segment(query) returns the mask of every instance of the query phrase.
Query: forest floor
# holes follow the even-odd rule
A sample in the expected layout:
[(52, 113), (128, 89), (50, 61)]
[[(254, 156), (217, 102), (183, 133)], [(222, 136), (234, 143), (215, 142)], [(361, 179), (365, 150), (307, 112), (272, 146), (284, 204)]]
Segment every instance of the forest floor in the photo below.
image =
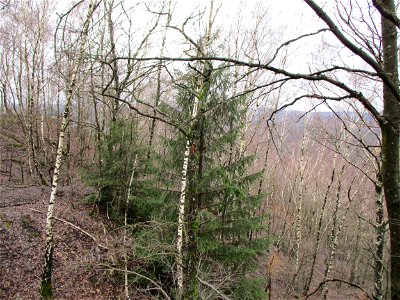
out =
[[(71, 300), (124, 299), (122, 274), (112, 273), (104, 267), (120, 255), (116, 249), (120, 248), (122, 234), (115, 224), (108, 220), (104, 215), (93, 213), (93, 206), (84, 202), (85, 197), (91, 193), (90, 189), (75, 184), (74, 188), (68, 187), (62, 188), (58, 194), (56, 207), (55, 242), (53, 277), (54, 299), (60, 299)], [(50, 189), (37, 186), (16, 186), (2, 184), (0, 190), (0, 299), (13, 299), (17, 300), (39, 299), (39, 287), (43, 261), (46, 213)], [(330, 299), (363, 299), (362, 295), (351, 290), (342, 287), (331, 293)], [(274, 280), (274, 299), (280, 299), (284, 289), (279, 277), (283, 276), (285, 270), (280, 270), (278, 276)], [(139, 300), (150, 299), (149, 297), (137, 290), (131, 290), (131, 299)], [(322, 297), (319, 293), (309, 299), (318, 299)], [(284, 299), (297, 299), (290, 296)], [(263, 264), (263, 269), (267, 267)]]
[[(86, 204), (81, 200), (90, 192), (87, 188), (74, 186), (74, 188), (64, 188), (60, 190), (56, 205), (55, 242), (53, 277), (54, 299), (92, 299), (121, 299), (123, 294), (122, 277), (117, 274), (111, 274), (101, 264), (109, 260), (109, 249), (101, 246), (112, 244), (111, 240), (117, 233), (112, 231), (112, 225), (106, 218), (91, 214), (91, 205)], [(39, 299), (39, 287), (43, 261), (47, 205), (51, 189), (38, 186), (9, 186), (1, 185), (0, 190), (0, 299)], [(134, 299), (146, 299), (138, 295)]]

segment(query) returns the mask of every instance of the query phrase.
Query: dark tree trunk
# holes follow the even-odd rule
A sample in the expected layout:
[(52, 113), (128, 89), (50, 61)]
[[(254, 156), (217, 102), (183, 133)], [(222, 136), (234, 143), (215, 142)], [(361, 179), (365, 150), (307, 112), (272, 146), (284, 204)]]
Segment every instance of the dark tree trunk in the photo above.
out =
[[(382, 133), (382, 173), (385, 198), (388, 213), (390, 234), (390, 261), (391, 293), (391, 300), (400, 299), (400, 204), (399, 191), (400, 193), (399, 174), (400, 154), (399, 149), (400, 145), (399, 141), (400, 117), (400, 104), (396, 97), (390, 88), (385, 84), (383, 88), (384, 110), (383, 114), (386, 122), (381, 125)], [(398, 61), (397, 32), (396, 27), (392, 21), (382, 16), (382, 37), (383, 49), (384, 71), (398, 87)], [(384, 0), (380, 3), (389, 11), (395, 13), (395, 9), (394, 0)]]

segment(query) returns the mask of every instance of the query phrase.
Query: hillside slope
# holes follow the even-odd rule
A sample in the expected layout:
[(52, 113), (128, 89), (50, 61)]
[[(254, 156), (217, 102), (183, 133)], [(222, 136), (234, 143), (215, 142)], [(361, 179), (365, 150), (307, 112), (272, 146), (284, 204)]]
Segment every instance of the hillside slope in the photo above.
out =
[[(71, 225), (72, 224), (91, 234), (104, 244), (109, 240), (110, 236), (103, 227), (103, 222), (98, 218), (89, 216), (90, 208), (78, 200), (82, 198), (84, 192), (76, 188), (61, 191), (56, 212), (56, 217), (65, 221), (56, 221), (54, 265), (54, 299), (118, 299), (121, 292), (121, 285), (114, 282), (115, 279), (99, 267), (100, 263), (108, 259), (108, 251), (98, 246), (94, 240), (86, 234)], [(44, 229), (49, 189), (43, 189), (37, 186), (14, 187), (8, 186), (0, 186), (0, 254), (0, 299), (38, 299), (38, 295), (44, 248), (45, 233)]]

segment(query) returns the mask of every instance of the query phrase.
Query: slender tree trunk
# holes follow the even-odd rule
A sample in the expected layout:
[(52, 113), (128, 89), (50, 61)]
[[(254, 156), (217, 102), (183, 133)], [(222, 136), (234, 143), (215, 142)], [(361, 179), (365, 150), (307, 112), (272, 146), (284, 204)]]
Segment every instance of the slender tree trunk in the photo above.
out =
[[(198, 295), (197, 286), (197, 280), (198, 274), (197, 270), (199, 259), (198, 246), (199, 224), (196, 223), (198, 213), (202, 206), (204, 194), (200, 191), (195, 194), (192, 201), (190, 202), (188, 216), (188, 255), (187, 274), (186, 278), (187, 284), (187, 289), (186, 298), (197, 299)], [(196, 139), (198, 144), (192, 149), (191, 155), (193, 159), (191, 159), (193, 168), (191, 170), (191, 180), (201, 181), (203, 177), (204, 162), (205, 154), (205, 146), (204, 125), (205, 119), (204, 112), (200, 110), (194, 130), (196, 133)], [(210, 78), (205, 78), (203, 84), (207, 84)], [(206, 94), (200, 100), (201, 102), (205, 100)], [(198, 154), (198, 159), (196, 162), (194, 156)], [(198, 177), (194, 176), (197, 171)]]
[(376, 239), (375, 243), (376, 247), (374, 255), (374, 275), (375, 287), (374, 300), (383, 300), (383, 274), (384, 268), (383, 259), (384, 253), (385, 239), (386, 225), (384, 221), (384, 208), (383, 197), (382, 184), (379, 179), (375, 184), (375, 194), (376, 210), (375, 239)]
[(119, 66), (117, 58), (116, 60), (117, 55), (116, 50), (114, 34), (114, 24), (112, 18), (112, 13), (114, 4), (114, 0), (111, 0), (107, 9), (107, 2), (104, 2), (105, 10), (107, 13), (107, 20), (109, 39), (110, 46), (111, 48), (109, 54), (112, 61), (111, 66), (112, 64), (112, 70), (114, 94), (115, 97), (111, 104), (112, 122), (115, 122), (117, 119), (117, 115), (120, 107), (118, 99), (120, 95), (120, 89)]
[(36, 153), (36, 148), (34, 138), (33, 126), (34, 120), (34, 114), (33, 110), (34, 106), (34, 97), (33, 92), (34, 94), (33, 83), (30, 88), (28, 88), (29, 93), (30, 91), (30, 97), (28, 105), (28, 122), (27, 126), (28, 132), (28, 143), (30, 150), (31, 157), (35, 171), (39, 177), (41, 185), (47, 185), (47, 184), (46, 180), (45, 180), (38, 161)]
[[(349, 282), (355, 282), (355, 283), (359, 282), (360, 277), (359, 274), (358, 269), (361, 264), (359, 263), (360, 259), (360, 252), (357, 252), (352, 258), (350, 270)], [(361, 219), (357, 217), (357, 225), (355, 229), (355, 233), (356, 239), (354, 246), (354, 249), (361, 249), (360, 243), (361, 241)]]
[(90, 72), (91, 80), (91, 90), (93, 106), (94, 111), (94, 115), (96, 127), (96, 138), (97, 156), (98, 163), (100, 170), (102, 167), (101, 148), (101, 144), (102, 128), (100, 120), (100, 115), (97, 101), (96, 101), (94, 85), (93, 72)]
[(298, 185), (299, 187), (299, 194), (296, 203), (297, 204), (296, 211), (296, 221), (295, 244), (295, 274), (294, 278), (296, 278), (299, 271), (300, 247), (302, 235), (301, 236), (302, 230), (301, 231), (302, 220), (302, 216), (303, 194), (304, 183), (305, 161), (304, 161), (306, 141), (307, 139), (305, 135), (306, 133), (305, 131), (304, 134), (300, 152), (300, 161), (299, 172), (300, 180)]
[[(188, 222), (189, 224), (189, 247), (188, 272), (186, 277), (187, 287), (191, 286), (192, 288), (185, 289), (183, 283), (184, 279), (183, 266), (183, 255), (182, 251), (183, 243), (183, 229), (185, 214), (185, 205), (188, 176), (188, 169), (190, 157), (194, 155), (197, 150), (197, 145), (203, 148), (199, 151), (204, 151), (204, 136), (203, 136), (200, 128), (194, 128), (195, 121), (201, 127), (203, 117), (198, 120), (198, 109), (200, 101), (205, 101), (209, 90), (209, 83), (212, 70), (212, 66), (210, 64), (206, 63), (204, 67), (204, 77), (199, 80), (199, 90), (194, 97), (192, 112), (191, 117), (190, 131), (194, 131), (198, 130), (197, 134), (199, 134), (199, 145), (195, 144), (194, 134), (192, 135), (191, 140), (187, 139), (184, 156), (182, 171), (181, 189), (179, 205), (178, 227), (177, 240), (177, 272), (178, 294), (178, 299), (183, 296), (185, 290), (187, 291), (189, 298), (193, 297), (193, 290), (197, 277), (195, 271), (194, 260), (191, 258), (196, 251), (196, 230), (193, 230), (192, 226), (196, 215), (199, 202), (201, 202), (201, 195), (196, 195), (193, 199), (189, 206)], [(204, 156), (200, 154), (198, 165), (200, 176), (201, 176)]]
[(64, 147), (64, 141), (66, 128), (68, 123), (70, 100), (68, 100), (66, 104), (62, 120), (61, 128), (59, 136), (58, 145), (53, 177), (52, 182), (52, 188), (48, 208), (46, 224), (46, 233), (45, 254), (45, 258), (43, 270), (41, 278), (41, 288), (40, 292), (42, 297), (45, 299), (53, 299), (52, 289), (52, 285), (51, 281), (53, 260), (54, 243), (53, 230), (53, 220), (55, 204), (56, 195), (58, 187), (59, 174)]
[(7, 88), (7, 87), (5, 82), (3, 82), (1, 87), (2, 89), (2, 100), (3, 104), (2, 109), (4, 112), (9, 113), (10, 111), (9, 107), (8, 106)]
[[(264, 161), (263, 168), (261, 172), (262, 176), (259, 181), (258, 186), (257, 195), (260, 196), (264, 189), (264, 184), (267, 174), (267, 170), (269, 162), (269, 155), (271, 147), (272, 138), (271, 134), (268, 134), (266, 149), (266, 151), (264, 157)], [(266, 197), (265, 203), (261, 208), (259, 212), (260, 216), (265, 214), (265, 210), (266, 208), (270, 209), (270, 200), (271, 196), (267, 196), (269, 197)], [(266, 234), (269, 235), (271, 218), (268, 214), (268, 221), (267, 219), (268, 225)], [(272, 178), (271, 182), (273, 181), (274, 177), (275, 176), (271, 176)], [(257, 231), (255, 234), (257, 238)]]
[(323, 201), (320, 215), (319, 216), (316, 236), (315, 239), (314, 251), (311, 265), (310, 274), (307, 276), (303, 294), (307, 296), (309, 289), (310, 289), (313, 277), (318, 253), (320, 245), (322, 228), (323, 218), (325, 211), (326, 206), (329, 195), (330, 190), (335, 178), (336, 166), (336, 157), (337, 153), (335, 153), (334, 162), (331, 178), (326, 190)]
[[(183, 260), (183, 255), (182, 251), (183, 245), (183, 231), (185, 215), (186, 189), (187, 189), (188, 173), (189, 157), (192, 151), (196, 149), (196, 145), (188, 139), (187, 140), (184, 155), (182, 170), (181, 188), (179, 204), (179, 208), (177, 238), (177, 257), (176, 261), (177, 267), (177, 278), (178, 292), (177, 299), (181, 299), (185, 292), (184, 283)], [(213, 69), (211, 62), (203, 62), (202, 71), (197, 83), (197, 91), (191, 91), (194, 95), (193, 104), (191, 115), (190, 129), (189, 132), (191, 132), (195, 121), (198, 115), (199, 102), (206, 100), (209, 90), (209, 85)], [(199, 55), (207, 54), (207, 51), (211, 38), (213, 6), (213, 0), (211, 2), (209, 22), (206, 34), (204, 40), (204, 47), (197, 45), (198, 49), (201, 49)], [(193, 285), (197, 279), (196, 274), (192, 274), (193, 282), (188, 282), (188, 285)], [(191, 215), (196, 214), (193, 211), (193, 203), (191, 203)], [(191, 300), (193, 295), (188, 294)], [(189, 241), (190, 244), (196, 241)], [(190, 260), (187, 265), (191, 265)], [(188, 225), (192, 226), (193, 224)]]
[(124, 269), (125, 295), (126, 299), (130, 300), (129, 290), (128, 277), (128, 258), (127, 247), (126, 243), (128, 231), (128, 220), (127, 220), (129, 205), (129, 200), (131, 193), (131, 188), (136, 169), (137, 161), (137, 155), (136, 153), (134, 160), (132, 171), (129, 181), (127, 194), (125, 211), (124, 218), (124, 237), (123, 241), (125, 254), (124, 257)]
[[(177, 269), (177, 275), (178, 295), (177, 299), (181, 298), (183, 294), (183, 278), (184, 280), (183, 271), (183, 255), (182, 251), (183, 245), (183, 232), (185, 212), (186, 198), (186, 191), (188, 176), (188, 169), (190, 152), (191, 148), (191, 144), (189, 139), (187, 139), (186, 144), (183, 160), (181, 186), (179, 203), (178, 212), (179, 213), (178, 218), (177, 241), (176, 243), (177, 247), (177, 255), (176, 259)], [(191, 115), (191, 120), (194, 120), (197, 116), (199, 100), (197, 97), (194, 97), (193, 105)]]
[(36, 114), (34, 113), (35, 101), (35, 87), (34, 82), (36, 74), (36, 61), (38, 46), (40, 38), (38, 36), (35, 46), (32, 58), (32, 71), (30, 74), (30, 62), (28, 56), (27, 50), (25, 47), (25, 63), (27, 70), (27, 85), (28, 101), (27, 105), (28, 109), (27, 114), (27, 123), (28, 143), (30, 155), (29, 160), (32, 160), (34, 169), (39, 178), (42, 185), (47, 185), (46, 181), (41, 171), (39, 163), (37, 159), (35, 142), (34, 137), (33, 127)]
[[(153, 112), (153, 116), (156, 116), (157, 114), (156, 108), (160, 105), (159, 104), (161, 97), (161, 80), (162, 62), (160, 61), (157, 67), (157, 86), (156, 91), (154, 108)], [(153, 143), (155, 132), (156, 124), (156, 120), (154, 117), (151, 121), (150, 130), (148, 150), (147, 157), (148, 161), (150, 159)], [(163, 57), (164, 53), (165, 46), (166, 40), (166, 33), (167, 35), (166, 29), (163, 34), (163, 35), (160, 52), (160, 57)], [(170, 7), (171, 3), (169, 1), (169, 12), (166, 27), (168, 27), (170, 22)]]
[[(343, 176), (345, 169), (343, 165), (341, 171), (338, 177), (338, 186), (336, 195), (336, 199), (335, 208), (333, 214), (332, 228), (331, 233), (329, 237), (330, 251), (327, 258), (326, 268), (324, 274), (323, 280), (329, 279), (330, 274), (333, 268), (334, 259), (338, 243), (338, 239), (341, 232), (341, 229), (344, 222), (346, 215), (344, 214), (341, 221), (339, 218), (339, 212), (341, 205), (341, 195), (343, 179)], [(326, 288), (324, 292), (323, 299), (327, 299), (328, 293), (328, 288)], [(345, 213), (347, 213), (350, 206), (348, 206)]]
[(68, 85), (66, 93), (67, 97), (62, 118), (62, 121), (59, 135), (57, 152), (52, 183), (52, 187), (50, 197), (48, 208), (46, 224), (46, 230), (45, 253), (43, 271), (41, 277), (41, 285), (40, 292), (42, 299), (53, 299), (52, 282), (51, 283), (52, 275), (53, 255), (54, 247), (53, 224), (56, 195), (58, 187), (59, 173), (64, 150), (64, 142), (66, 130), (68, 125), (69, 115), (72, 99), (75, 93), (76, 85), (79, 74), (83, 61), (84, 47), (86, 43), (90, 22), (96, 5), (92, 1), (89, 3), (87, 15), (82, 31), (79, 51), (76, 64), (71, 71), (71, 75), (68, 81)]
[(44, 157), (44, 161), (47, 167), (48, 160), (48, 156), (46, 144), (45, 139), (45, 122), (47, 118), (46, 96), (46, 91), (45, 84), (46, 80), (45, 75), (45, 60), (44, 47), (42, 47), (41, 52), (40, 74), (40, 80), (37, 81), (39, 81), (41, 86), (38, 85), (38, 93), (42, 88), (42, 108), (40, 125), (41, 137), (42, 149)]
[[(391, 90), (386, 84), (383, 87), (384, 111), (383, 113), (386, 123), (382, 125), (382, 178), (386, 203), (388, 214), (390, 234), (390, 257), (391, 299), (396, 300), (400, 299), (400, 176), (399, 172), (400, 156), (399, 148), (400, 144), (399, 140), (400, 136), (400, 104)], [(398, 59), (397, 30), (395, 24), (390, 20), (382, 16), (382, 34), (384, 69), (386, 73), (392, 80), (397, 87), (399, 83), (398, 76)], [(381, 3), (389, 12), (395, 14), (396, 10), (394, 0), (382, 0)]]

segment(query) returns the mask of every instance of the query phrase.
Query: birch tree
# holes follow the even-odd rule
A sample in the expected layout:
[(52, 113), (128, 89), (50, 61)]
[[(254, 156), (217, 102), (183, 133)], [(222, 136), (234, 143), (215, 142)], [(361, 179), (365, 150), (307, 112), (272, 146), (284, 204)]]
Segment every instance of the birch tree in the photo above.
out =
[[(183, 240), (184, 220), (185, 216), (186, 196), (187, 180), (188, 172), (189, 158), (191, 147), (189, 138), (187, 139), (185, 149), (183, 156), (182, 174), (180, 191), (179, 204), (178, 216), (177, 239), (176, 243), (177, 249), (177, 257), (176, 261), (177, 269), (177, 278), (178, 294), (178, 298), (182, 297), (184, 288), (183, 284), (184, 280), (183, 267)], [(191, 116), (192, 121), (197, 115), (198, 105), (198, 100), (196, 97), (194, 100)]]
[(311, 267), (310, 268), (310, 272), (307, 276), (304, 288), (304, 295), (307, 295), (310, 288), (313, 277), (315, 270), (316, 261), (320, 246), (321, 242), (321, 238), (323, 227), (323, 217), (326, 212), (326, 208), (328, 200), (330, 190), (335, 179), (336, 171), (336, 164), (337, 154), (334, 155), (333, 162), (332, 175), (326, 189), (325, 193), (323, 197), (322, 205), (317, 221), (317, 227), (315, 237), (315, 245), (313, 250)]
[(54, 212), (60, 172), (61, 162), (63, 155), (65, 134), (68, 124), (70, 113), (70, 107), (77, 88), (79, 87), (78, 81), (79, 73), (83, 63), (86, 43), (92, 17), (95, 10), (98, 4), (96, 1), (91, 0), (88, 6), (87, 12), (81, 32), (78, 43), (79, 46), (75, 60), (68, 71), (69, 76), (66, 80), (66, 101), (63, 114), (62, 119), (58, 142), (56, 159), (54, 168), (54, 172), (46, 220), (46, 236), (44, 262), (41, 278), (41, 283), (40, 294), (43, 299), (53, 299), (52, 276), (53, 259), (54, 245), (54, 236), (53, 232), (54, 222)]
[(135, 174), (137, 161), (137, 154), (135, 154), (134, 159), (131, 175), (129, 179), (127, 195), (126, 200), (126, 204), (124, 216), (124, 233), (123, 244), (125, 248), (124, 251), (125, 251), (124, 258), (124, 282), (125, 288), (124, 290), (126, 299), (130, 300), (129, 290), (128, 273), (128, 259), (127, 246), (128, 224), (128, 219), (129, 201), (131, 196), (131, 192), (132, 184)]
[[(185, 150), (183, 154), (182, 176), (181, 180), (178, 210), (178, 216), (177, 239), (176, 243), (177, 249), (177, 257), (176, 261), (177, 269), (177, 277), (178, 299), (184, 295), (184, 283), (183, 260), (183, 234), (186, 212), (186, 201), (187, 203), (186, 195), (188, 176), (189, 157), (191, 152), (193, 153), (195, 144), (191, 144), (191, 140), (188, 138), (186, 142)], [(196, 83), (197, 90), (193, 92), (193, 105), (191, 110), (189, 128), (189, 132), (193, 130), (194, 122), (198, 115), (198, 111), (199, 101), (205, 101), (208, 95), (209, 83), (212, 70), (212, 66), (209, 62), (202, 63), (201, 73), (205, 76), (199, 76)], [(205, 56), (207, 55), (211, 37), (213, 21), (213, 1), (211, 1), (210, 16), (206, 33), (203, 41), (199, 44), (190, 39), (186, 34), (183, 26), (181, 29), (175, 28), (179, 31), (196, 47), (198, 55)]]

